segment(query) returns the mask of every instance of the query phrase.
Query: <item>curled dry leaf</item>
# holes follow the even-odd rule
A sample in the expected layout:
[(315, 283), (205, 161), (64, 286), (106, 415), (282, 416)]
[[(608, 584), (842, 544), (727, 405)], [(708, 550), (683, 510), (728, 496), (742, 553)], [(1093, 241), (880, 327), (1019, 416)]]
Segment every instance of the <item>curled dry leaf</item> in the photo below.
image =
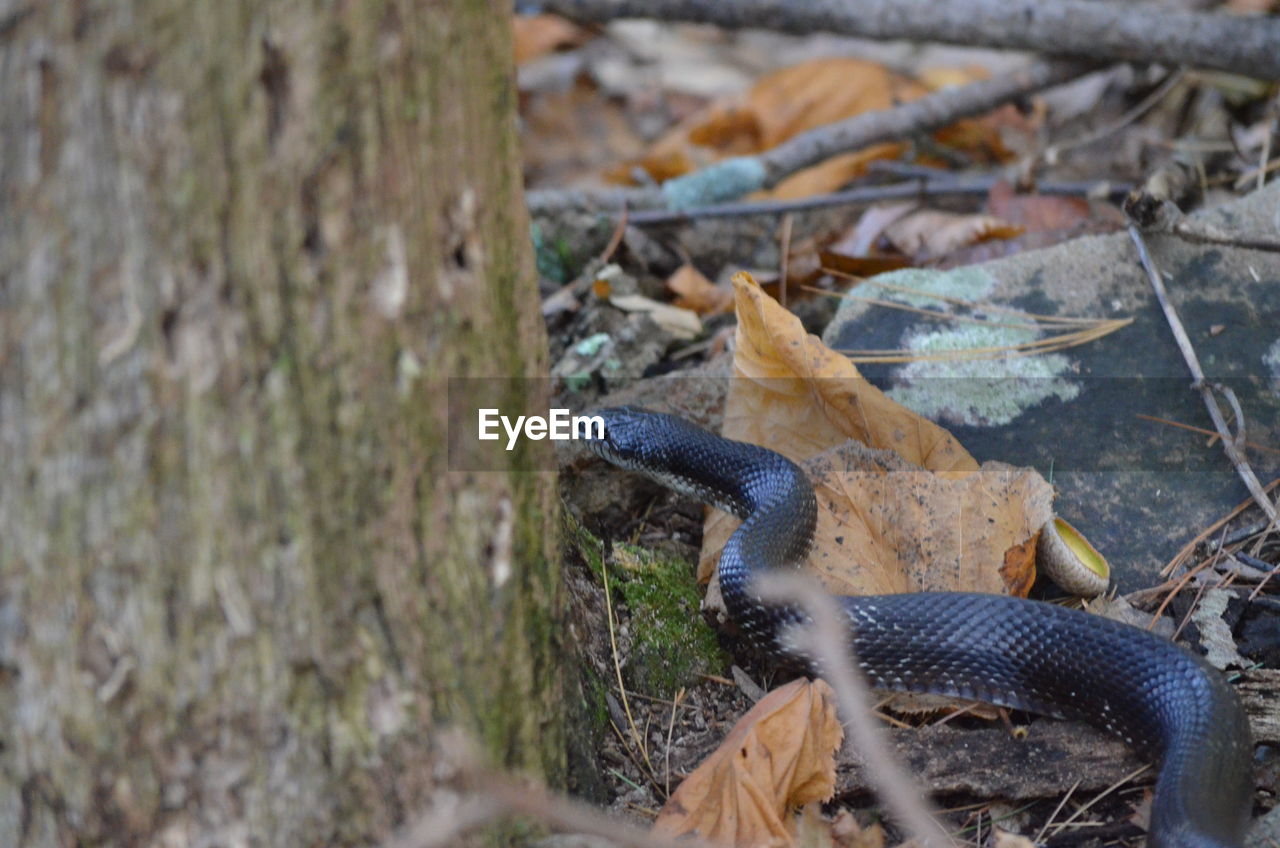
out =
[(1007, 239), (1022, 234), (1023, 228), (993, 216), (976, 214), (961, 214), (935, 210), (921, 210), (890, 223), (883, 231), (883, 236), (901, 252), (920, 261), (941, 256), (963, 247), (994, 239)]
[[(839, 594), (871, 594), (929, 590), (1000, 592), (1025, 595), (1034, 579), (1035, 542), (1038, 531), (1051, 517), (1052, 487), (1035, 471), (992, 462), (980, 466), (949, 432), (894, 402), (860, 376), (854, 365), (804, 331), (798, 319), (762, 292), (748, 274), (734, 277), (739, 322), (734, 379), (728, 398), (723, 433), (727, 437), (765, 445), (800, 463), (814, 484), (819, 506), (818, 524), (808, 565), (830, 591)], [(699, 577), (709, 580), (725, 542), (739, 522), (730, 515), (712, 510), (705, 526)]]
[(671, 838), (694, 833), (715, 844), (730, 846), (789, 846), (795, 843), (789, 809), (830, 798), (834, 791), (835, 755), (843, 737), (834, 694), (826, 682), (798, 679), (768, 694), (739, 720), (719, 748), (682, 782), (662, 809), (652, 829)]

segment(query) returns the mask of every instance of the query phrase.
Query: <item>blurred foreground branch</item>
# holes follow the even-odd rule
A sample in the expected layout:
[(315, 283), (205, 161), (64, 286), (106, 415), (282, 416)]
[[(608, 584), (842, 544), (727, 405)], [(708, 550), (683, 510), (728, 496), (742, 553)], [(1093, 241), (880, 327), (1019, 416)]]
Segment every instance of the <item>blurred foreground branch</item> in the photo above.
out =
[(1229, 71), (1262, 79), (1280, 79), (1280, 19), (1236, 16), (1175, 10), (1155, 3), (1099, 3), (1086, 0), (809, 0), (803, 4), (782, 0), (739, 0), (729, 3), (712, 0), (544, 0), (540, 7), (579, 21), (601, 22), (621, 18), (644, 18), (713, 24), (727, 29), (760, 28), (795, 34), (818, 32), (881, 39), (901, 39), (1020, 49), (1106, 61), (1154, 62), (1174, 66), (1183, 64)]

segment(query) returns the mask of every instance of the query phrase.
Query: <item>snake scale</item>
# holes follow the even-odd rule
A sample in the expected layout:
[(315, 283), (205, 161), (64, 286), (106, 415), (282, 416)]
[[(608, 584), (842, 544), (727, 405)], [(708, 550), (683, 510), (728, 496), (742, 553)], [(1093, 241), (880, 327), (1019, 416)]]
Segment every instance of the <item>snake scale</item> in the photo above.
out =
[[(882, 689), (953, 695), (1053, 716), (1077, 718), (1118, 735), (1146, 759), (1160, 763), (1147, 837), (1152, 848), (1240, 848), (1252, 805), (1252, 746), (1248, 723), (1237, 697), (1214, 668), (1174, 643), (1145, 630), (1053, 604), (990, 594), (921, 592), (909, 594), (839, 597), (847, 618), (851, 653), (872, 685)], [(751, 577), (762, 570), (793, 567), (803, 560), (812, 542), (817, 507), (812, 486), (798, 466), (774, 451), (721, 437), (677, 417), (633, 407), (603, 409), (604, 435), (589, 445), (603, 459), (737, 515), (743, 522), (727, 542), (719, 562), (719, 580), (728, 614), (755, 644), (773, 655), (795, 659), (785, 635), (804, 615), (793, 608), (762, 602), (751, 590)]]

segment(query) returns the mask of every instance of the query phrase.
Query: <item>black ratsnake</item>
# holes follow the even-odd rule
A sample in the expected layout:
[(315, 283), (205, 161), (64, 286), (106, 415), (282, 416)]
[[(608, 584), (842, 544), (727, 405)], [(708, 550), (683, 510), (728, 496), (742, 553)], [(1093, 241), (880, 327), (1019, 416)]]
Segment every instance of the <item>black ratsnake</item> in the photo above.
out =
[[(849, 621), (851, 650), (873, 686), (885, 689), (954, 695), (1048, 715), (1081, 719), (1121, 737), (1147, 759), (1160, 762), (1148, 833), (1153, 848), (1240, 848), (1252, 805), (1251, 735), (1237, 696), (1214, 668), (1174, 643), (1142, 629), (1055, 605), (1001, 595), (926, 592), (839, 598)], [(744, 521), (725, 545), (719, 564), (720, 587), (729, 616), (756, 645), (773, 654), (795, 659), (785, 643), (789, 625), (804, 619), (798, 610), (762, 602), (751, 592), (751, 577), (756, 571), (799, 564), (811, 546), (817, 507), (812, 486), (797, 465), (774, 451), (722, 438), (677, 417), (633, 407), (603, 409), (604, 436), (590, 441), (591, 450), (615, 465), (644, 474), (673, 489), (735, 514)]]

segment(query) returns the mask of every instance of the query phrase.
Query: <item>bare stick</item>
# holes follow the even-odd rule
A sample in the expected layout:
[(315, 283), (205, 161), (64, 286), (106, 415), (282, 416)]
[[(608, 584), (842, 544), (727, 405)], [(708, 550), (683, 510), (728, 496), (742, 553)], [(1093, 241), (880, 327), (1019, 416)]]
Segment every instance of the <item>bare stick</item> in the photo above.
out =
[[(1003, 178), (999, 173), (977, 177), (959, 179), (945, 176), (883, 185), (857, 187), (844, 191), (790, 200), (754, 201), (717, 204), (682, 210), (650, 209), (628, 212), (628, 224), (638, 226), (652, 226), (687, 223), (700, 219), (776, 215), (890, 200), (958, 196), (985, 196)], [(617, 199), (613, 192), (594, 195), (581, 191), (537, 190), (528, 194), (530, 209), (535, 214), (549, 214), (586, 208), (581, 204), (594, 204), (597, 210), (606, 208)], [(1035, 193), (1047, 195), (1124, 197), (1133, 187), (1124, 183), (1074, 182), (1042, 182), (1034, 186)]]
[(869, 763), (868, 774), (874, 775), (877, 794), (898, 821), (925, 848), (953, 848), (954, 844), (935, 819), (929, 806), (908, 774), (897, 762), (871, 718), (871, 701), (866, 683), (853, 667), (856, 659), (850, 657), (846, 620), (833, 597), (822, 591), (813, 580), (798, 574), (758, 574), (753, 586), (763, 599), (800, 604), (809, 615), (813, 624), (796, 635), (836, 693), (842, 716), (850, 732), (849, 741)]
[(462, 751), (459, 776), (469, 789), (467, 793), (450, 797), (444, 792), (444, 802), (414, 820), (397, 836), (385, 843), (384, 848), (432, 848), (457, 844), (465, 834), (491, 824), (495, 816), (504, 814), (524, 817), (540, 822), (555, 831), (599, 836), (622, 848), (710, 848), (704, 840), (686, 836), (677, 840), (646, 831), (588, 805), (551, 792), (539, 785), (517, 780), (505, 774), (485, 769), (466, 753), (471, 747), (464, 739), (450, 744)]
[(727, 29), (760, 28), (798, 34), (818, 32), (881, 39), (901, 39), (1011, 48), (1110, 61), (1129, 61), (1214, 68), (1265, 79), (1280, 79), (1280, 19), (1232, 16), (1175, 10), (1156, 3), (1107, 4), (1076, 0), (807, 0), (803, 4), (785, 0), (543, 0), (542, 8), (577, 20), (599, 22), (626, 17), (714, 24)]
[(1181, 353), (1193, 378), (1193, 387), (1200, 392), (1216, 431), (1221, 437), (1224, 450), (1256, 503), (1274, 526), (1277, 519), (1277, 512), (1255, 475), (1241, 448), (1243, 428), (1243, 418), (1233, 394), (1227, 397), (1235, 408), (1240, 433), (1231, 432), (1218, 405), (1215, 395), (1215, 385), (1207, 381), (1190, 340), (1169, 297), (1160, 274), (1148, 254), (1144, 240), (1137, 226), (1131, 222), (1128, 229), (1137, 249), (1142, 266), (1145, 270)]
[(1070, 80), (1096, 69), (1090, 65), (1071, 62), (1038, 62), (1020, 70), (953, 88), (944, 89), (890, 109), (869, 112), (798, 135), (759, 156), (766, 169), (765, 187), (771, 187), (789, 175), (838, 154), (943, 128), (961, 119), (983, 113), (1015, 99)]
[[(865, 113), (797, 135), (782, 144), (756, 155), (731, 158), (664, 183), (660, 190), (613, 190), (604, 196), (606, 206), (642, 209), (657, 206), (686, 209), (727, 201), (758, 190), (771, 187), (798, 171), (833, 156), (882, 142), (901, 139), (946, 127), (961, 119), (988, 111), (1009, 101), (1074, 78), (1090, 70), (1092, 66), (1063, 62), (1041, 62), (999, 77), (933, 93), (892, 108)], [(587, 208), (589, 195), (569, 193), (557, 196), (558, 202), (578, 208)], [(552, 196), (531, 192), (527, 202), (535, 214), (545, 210)], [(631, 216), (633, 221), (644, 220), (644, 211)]]

